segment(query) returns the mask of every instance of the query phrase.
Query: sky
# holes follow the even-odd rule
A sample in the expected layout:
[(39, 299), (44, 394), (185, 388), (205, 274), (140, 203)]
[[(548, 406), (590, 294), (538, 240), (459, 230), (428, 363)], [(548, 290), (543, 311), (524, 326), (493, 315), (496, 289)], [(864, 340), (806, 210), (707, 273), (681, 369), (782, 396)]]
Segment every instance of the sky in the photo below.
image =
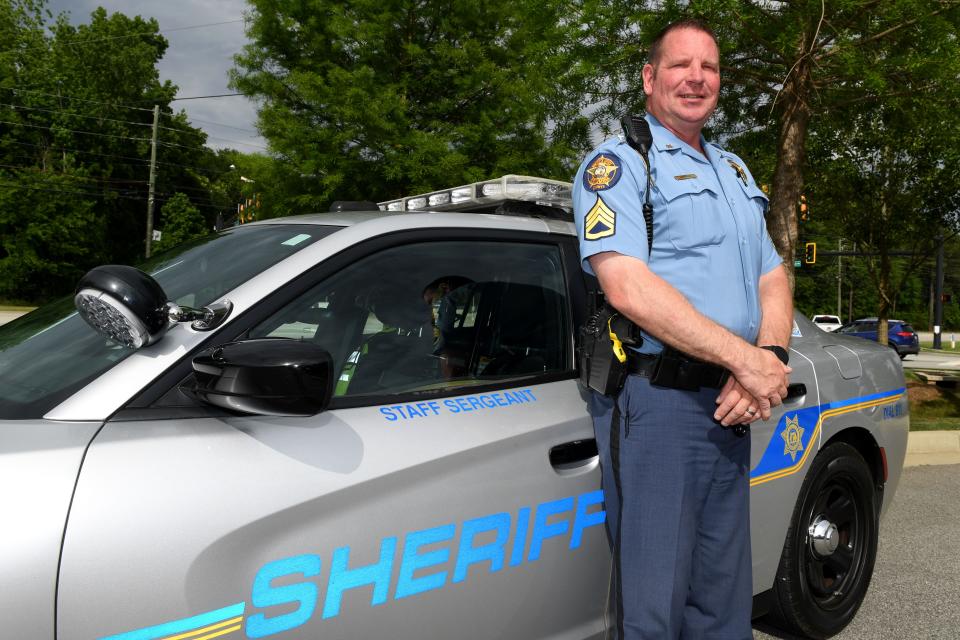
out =
[[(248, 4), (242, 0), (48, 0), (47, 7), (54, 15), (64, 12), (68, 13), (73, 24), (88, 23), (90, 14), (100, 5), (109, 13), (120, 12), (131, 17), (155, 18), (170, 46), (158, 66), (161, 81), (169, 80), (179, 88), (177, 98), (237, 93), (227, 86), (229, 69), (233, 67), (233, 58), (247, 42), (242, 21)], [(256, 104), (242, 96), (175, 101), (171, 105), (173, 109), (185, 111), (193, 126), (204, 130), (208, 135), (207, 145), (213, 148), (227, 147), (250, 153), (266, 151), (266, 143), (256, 130)]]

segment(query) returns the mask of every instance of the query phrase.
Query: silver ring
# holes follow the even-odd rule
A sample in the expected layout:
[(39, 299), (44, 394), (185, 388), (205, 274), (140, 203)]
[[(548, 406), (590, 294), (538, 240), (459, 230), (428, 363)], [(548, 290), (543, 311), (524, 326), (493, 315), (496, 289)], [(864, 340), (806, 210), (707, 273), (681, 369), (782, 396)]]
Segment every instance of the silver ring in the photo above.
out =
[(757, 411), (756, 409), (752, 407), (748, 407), (746, 410), (746, 413), (752, 416), (753, 415), (755, 415)]

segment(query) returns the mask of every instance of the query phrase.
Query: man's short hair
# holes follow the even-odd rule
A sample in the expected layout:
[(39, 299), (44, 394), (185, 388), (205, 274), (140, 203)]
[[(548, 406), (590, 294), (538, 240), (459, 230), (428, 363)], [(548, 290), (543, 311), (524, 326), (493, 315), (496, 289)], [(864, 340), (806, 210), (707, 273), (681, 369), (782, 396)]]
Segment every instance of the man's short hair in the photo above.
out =
[(710, 36), (719, 49), (719, 44), (716, 36), (712, 29), (702, 20), (695, 18), (690, 18), (677, 21), (670, 24), (663, 28), (656, 36), (650, 44), (648, 59), (651, 65), (656, 66), (661, 55), (662, 42), (668, 34), (674, 31), (682, 29), (691, 29), (700, 31)]

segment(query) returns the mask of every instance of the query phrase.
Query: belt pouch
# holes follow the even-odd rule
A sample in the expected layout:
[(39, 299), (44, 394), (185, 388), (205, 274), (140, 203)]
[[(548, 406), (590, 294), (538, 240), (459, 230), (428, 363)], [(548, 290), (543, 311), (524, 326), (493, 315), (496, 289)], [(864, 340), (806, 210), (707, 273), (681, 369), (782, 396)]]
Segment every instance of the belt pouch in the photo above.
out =
[(697, 363), (683, 357), (674, 349), (665, 346), (659, 357), (658, 361), (650, 378), (650, 383), (654, 385), (688, 391), (700, 391), (700, 372)]

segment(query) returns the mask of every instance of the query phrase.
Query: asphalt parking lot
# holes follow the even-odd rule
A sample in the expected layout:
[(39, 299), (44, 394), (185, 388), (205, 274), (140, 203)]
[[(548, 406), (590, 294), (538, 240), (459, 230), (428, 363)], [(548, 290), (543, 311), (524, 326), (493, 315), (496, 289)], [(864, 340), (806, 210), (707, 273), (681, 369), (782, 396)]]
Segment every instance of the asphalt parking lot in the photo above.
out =
[[(960, 637), (960, 608), (956, 604), (960, 589), (960, 464), (937, 466), (919, 466), (906, 469), (893, 503), (881, 524), (878, 555), (873, 580), (866, 598), (854, 621), (841, 633), (834, 637), (838, 640), (858, 640), (892, 638), (897, 640), (928, 639), (955, 639)], [(774, 638), (792, 640), (794, 636), (784, 634), (758, 623), (755, 627), (754, 639), (761, 640)]]

